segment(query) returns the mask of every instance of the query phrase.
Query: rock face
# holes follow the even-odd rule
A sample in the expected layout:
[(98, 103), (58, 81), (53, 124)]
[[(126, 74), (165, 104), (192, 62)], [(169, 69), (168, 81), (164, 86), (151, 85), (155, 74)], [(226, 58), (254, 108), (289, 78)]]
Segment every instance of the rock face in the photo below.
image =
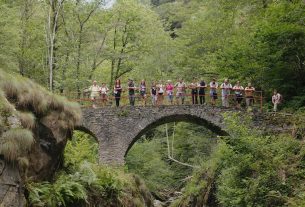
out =
[(72, 137), (72, 131), (75, 125), (80, 122), (81, 116), (81, 111), (78, 104), (72, 103), (61, 97), (55, 95), (29, 80), (15, 75), (13, 76), (0, 70), (0, 207), (20, 207), (26, 206), (26, 201), (24, 191), (24, 185), (26, 181), (40, 181), (51, 180), (56, 170), (58, 170), (62, 162), (63, 151), (68, 139)]
[(19, 171), (17, 167), (11, 164), (7, 163), (1, 157), (0, 162), (0, 206), (7, 207), (24, 207), (26, 202), (25, 200), (24, 193), (23, 182), (20, 175)]
[(63, 151), (67, 141), (72, 136), (72, 129), (63, 128), (58, 120), (58, 117), (52, 115), (51, 117), (47, 116), (39, 121), (32, 130), (33, 132), (35, 141), (31, 149), (28, 153), (27, 159), (29, 160), (29, 164), (26, 169), (21, 167), (17, 162), (7, 162), (2, 156), (0, 160), (0, 207), (21, 207), (26, 206), (26, 201), (24, 193), (24, 185), (25, 179), (30, 180), (37, 181), (50, 180), (54, 174), (56, 170), (58, 170), (61, 164), (62, 160)]
[(56, 117), (48, 117), (41, 120), (33, 130), (35, 139), (35, 142), (30, 153), (29, 152), (30, 164), (28, 170), (27, 177), (32, 180), (38, 181), (47, 180), (51, 179), (54, 174), (56, 170), (58, 170), (62, 162), (63, 154), (64, 149), (67, 141), (72, 135), (72, 130), (62, 128), (59, 124)]

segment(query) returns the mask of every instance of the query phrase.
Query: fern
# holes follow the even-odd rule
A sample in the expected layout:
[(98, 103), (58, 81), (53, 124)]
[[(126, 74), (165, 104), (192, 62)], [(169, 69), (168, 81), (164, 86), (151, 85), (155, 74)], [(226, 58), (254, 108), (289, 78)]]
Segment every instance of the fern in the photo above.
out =
[(87, 202), (87, 193), (85, 188), (82, 183), (77, 180), (73, 180), (73, 176), (65, 175), (60, 175), (54, 184), (48, 182), (38, 183), (29, 183), (27, 187), (29, 191), (29, 201), (31, 205), (36, 206), (45, 206), (50, 207), (67, 206), (70, 202), (70, 204), (78, 201), (83, 201)]

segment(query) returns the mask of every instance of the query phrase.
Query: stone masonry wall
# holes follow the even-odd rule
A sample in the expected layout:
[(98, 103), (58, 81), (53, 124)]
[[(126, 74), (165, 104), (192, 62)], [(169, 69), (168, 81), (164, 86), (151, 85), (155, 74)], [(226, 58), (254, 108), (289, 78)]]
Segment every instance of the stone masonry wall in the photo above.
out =
[(134, 142), (149, 130), (159, 125), (170, 122), (177, 121), (184, 121), (197, 123), (205, 126), (215, 132), (221, 135), (226, 134), (222, 116), (224, 111), (233, 111), (223, 109), (197, 105), (173, 105), (175, 106), (145, 107), (131, 107), (115, 108), (107, 107), (94, 109), (92, 108), (87, 108), (83, 109), (83, 122), (79, 129), (86, 131), (92, 135), (95, 136), (99, 144), (100, 163), (107, 164), (124, 164), (124, 157)]

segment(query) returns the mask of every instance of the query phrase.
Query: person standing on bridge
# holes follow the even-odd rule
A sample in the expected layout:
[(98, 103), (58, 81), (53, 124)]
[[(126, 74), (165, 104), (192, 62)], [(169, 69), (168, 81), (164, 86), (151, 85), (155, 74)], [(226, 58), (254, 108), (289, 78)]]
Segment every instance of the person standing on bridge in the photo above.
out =
[(190, 90), (191, 88), (192, 103), (193, 104), (198, 104), (198, 84), (195, 77), (193, 77), (193, 81), (192, 82), (189, 86)]
[(247, 108), (248, 108), (253, 105), (254, 101), (254, 96), (255, 88), (250, 84), (252, 83), (248, 83), (248, 85), (245, 89), (245, 93), (246, 103)]
[(98, 98), (100, 97), (100, 93), (101, 89), (100, 86), (97, 85), (97, 81), (95, 79), (93, 82), (93, 85), (89, 87), (88, 91), (90, 91), (90, 96), (92, 103), (92, 107), (95, 108), (96, 108), (96, 107), (95, 103)]
[(179, 104), (179, 99), (181, 99), (181, 104), (184, 104), (185, 96), (186, 84), (184, 83), (182, 78), (180, 78), (178, 82), (175, 85), (175, 87), (177, 90), (176, 96), (177, 104)]
[(119, 107), (120, 103), (121, 94), (122, 90), (121, 83), (119, 79), (117, 79), (116, 81), (115, 79), (114, 90), (114, 94), (116, 105), (116, 107)]
[(159, 105), (163, 105), (164, 95), (164, 86), (162, 82), (163, 81), (159, 81), (159, 84), (157, 86), (157, 92), (158, 90), (157, 96), (158, 94), (157, 103)]
[(243, 93), (244, 89), (243, 86), (240, 85), (240, 81), (237, 81), (236, 85), (233, 88), (235, 94), (236, 108), (236, 109), (240, 109), (241, 107), (241, 103), (243, 99)]
[(154, 107), (157, 103), (157, 89), (155, 81), (153, 81), (151, 87), (151, 92), (152, 104)]
[(101, 88), (101, 95), (102, 105), (105, 106), (107, 102), (107, 94), (109, 90), (105, 83), (103, 81)]
[(168, 98), (169, 103), (172, 105), (173, 105), (173, 93), (174, 87), (172, 83), (171, 84), (171, 80), (168, 80), (167, 83), (166, 87), (166, 91)]
[(225, 79), (223, 83), (222, 83), (220, 87), (222, 90), (222, 106), (226, 108), (229, 108), (229, 102), (230, 92), (232, 89), (232, 85), (230, 84), (228, 79)]
[(281, 102), (282, 98), (282, 95), (281, 94), (276, 91), (278, 90), (274, 90), (272, 98), (272, 102), (274, 106), (273, 109), (274, 112), (277, 112), (278, 106)]
[(130, 105), (133, 106), (135, 105), (135, 92), (136, 88), (133, 80), (131, 79), (128, 80), (128, 85), (129, 99)]
[(210, 83), (210, 93), (211, 101), (211, 105), (214, 106), (216, 105), (216, 101), (218, 97), (217, 98), (217, 93), (218, 83), (217, 83), (215, 78), (214, 77)]
[(205, 80), (201, 80), (199, 84), (198, 83), (199, 93), (199, 100), (201, 105), (205, 104), (205, 88), (207, 87), (205, 82), (203, 81)]
[(142, 99), (143, 105), (144, 107), (146, 104), (146, 84), (144, 78), (140, 83), (139, 87), (140, 97)]

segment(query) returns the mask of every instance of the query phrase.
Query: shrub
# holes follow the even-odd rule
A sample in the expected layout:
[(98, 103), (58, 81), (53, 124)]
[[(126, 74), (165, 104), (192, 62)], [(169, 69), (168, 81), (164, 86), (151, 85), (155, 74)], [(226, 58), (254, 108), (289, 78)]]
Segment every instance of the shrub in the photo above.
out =
[(66, 206), (77, 201), (81, 202), (82, 201), (86, 201), (87, 197), (87, 193), (85, 187), (78, 180), (74, 180), (72, 176), (64, 175), (60, 175), (54, 184), (48, 182), (36, 183), (28, 183), (27, 188), (29, 192), (29, 199), (30, 205), (45, 207), (43, 206), (51, 207), (55, 207)]

